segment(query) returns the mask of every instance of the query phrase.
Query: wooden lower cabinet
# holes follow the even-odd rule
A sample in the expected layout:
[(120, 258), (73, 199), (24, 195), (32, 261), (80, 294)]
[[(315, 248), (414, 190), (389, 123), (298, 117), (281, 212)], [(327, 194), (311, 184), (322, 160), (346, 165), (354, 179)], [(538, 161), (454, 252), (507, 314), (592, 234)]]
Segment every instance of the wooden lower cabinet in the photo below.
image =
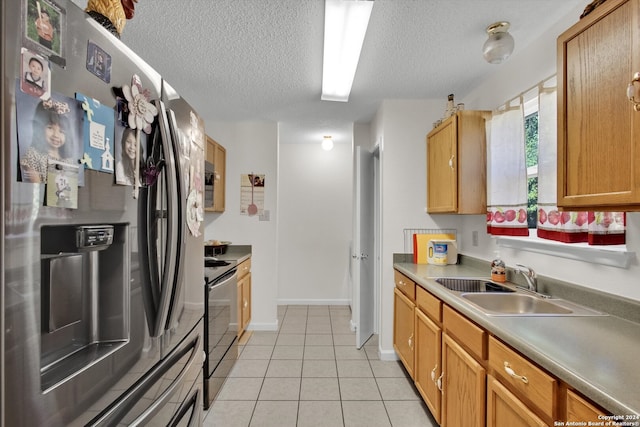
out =
[(570, 385), (564, 384), (503, 342), (399, 272), (395, 270), (394, 307), (394, 348), (416, 387), (437, 423), (443, 427), (497, 427), (540, 426), (554, 425), (556, 421), (595, 421), (606, 412), (573, 391)]
[(238, 282), (241, 287), (242, 296), (241, 303), (241, 312), (242, 318), (241, 327), (244, 332), (247, 328), (251, 319), (251, 273), (250, 273)]
[(566, 422), (577, 422), (579, 421), (584, 422), (594, 422), (603, 421), (600, 417), (606, 415), (606, 413), (571, 390), (568, 390), (566, 402), (567, 410)]
[(408, 298), (396, 287), (394, 290), (394, 333), (393, 344), (395, 349), (411, 378), (414, 377), (414, 310), (415, 305), (413, 301)]
[(421, 310), (415, 309), (415, 334), (416, 338), (415, 351), (414, 381), (417, 389), (420, 394), (429, 408), (436, 422), (440, 423), (441, 417), (441, 393), (439, 385), (442, 381), (442, 365), (441, 360), (442, 338), (442, 331), (440, 327), (430, 319), (421, 311)]
[(486, 391), (486, 369), (477, 361), (452, 338), (445, 333), (443, 337), (442, 355), (444, 372), (442, 389), (442, 416), (441, 427), (481, 427), (485, 425)]
[(548, 425), (541, 419), (496, 379), (490, 375), (487, 378), (487, 427), (544, 427)]
[(548, 423), (551, 424), (555, 421), (560, 419), (560, 414), (558, 408), (559, 385), (556, 379), (494, 337), (489, 338), (489, 372), (514, 394), (526, 407)]
[(238, 323), (238, 338), (242, 335), (249, 325), (251, 318), (251, 257), (238, 265), (238, 281), (237, 285), (238, 297), (238, 305), (237, 309)]

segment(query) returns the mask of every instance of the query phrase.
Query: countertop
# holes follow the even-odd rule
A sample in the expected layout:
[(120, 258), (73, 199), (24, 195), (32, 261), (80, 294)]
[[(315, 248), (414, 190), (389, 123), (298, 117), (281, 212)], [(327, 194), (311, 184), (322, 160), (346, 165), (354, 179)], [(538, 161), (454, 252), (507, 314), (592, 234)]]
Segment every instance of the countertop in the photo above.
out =
[(236, 261), (237, 264), (239, 264), (247, 259), (251, 257), (251, 253), (252, 249), (251, 245), (229, 245), (225, 254), (216, 255), (215, 258), (222, 260), (229, 261)]
[(486, 315), (460, 297), (460, 293), (448, 290), (432, 279), (439, 277), (489, 277), (488, 270), (462, 264), (441, 266), (396, 262), (394, 268), (491, 333), (570, 386), (615, 415), (625, 415), (640, 414), (640, 361), (640, 324), (612, 315), (591, 317), (541, 316), (535, 317), (502, 317)]
[(205, 281), (205, 285), (209, 284), (209, 282), (219, 277), (228, 270), (232, 269), (234, 265), (238, 265), (251, 257), (251, 245), (229, 245), (225, 253), (217, 255), (213, 258), (220, 260), (232, 262), (234, 264), (229, 266), (209, 267), (205, 266), (204, 271)]

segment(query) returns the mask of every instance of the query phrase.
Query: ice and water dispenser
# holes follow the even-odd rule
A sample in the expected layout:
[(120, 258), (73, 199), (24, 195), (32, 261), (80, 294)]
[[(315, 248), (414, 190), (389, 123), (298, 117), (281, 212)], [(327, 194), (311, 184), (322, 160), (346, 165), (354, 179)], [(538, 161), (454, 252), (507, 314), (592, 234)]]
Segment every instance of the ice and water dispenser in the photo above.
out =
[(43, 392), (115, 351), (129, 339), (129, 288), (130, 274), (129, 247), (127, 225), (120, 224), (43, 226), (41, 231), (41, 383)]

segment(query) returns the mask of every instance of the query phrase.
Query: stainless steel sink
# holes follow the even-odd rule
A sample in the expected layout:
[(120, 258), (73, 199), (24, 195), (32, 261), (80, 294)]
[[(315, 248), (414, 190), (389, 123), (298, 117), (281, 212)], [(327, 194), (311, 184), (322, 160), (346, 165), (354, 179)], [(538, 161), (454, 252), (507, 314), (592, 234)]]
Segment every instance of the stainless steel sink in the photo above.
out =
[(446, 278), (438, 278), (434, 280), (449, 290), (460, 292), (514, 292), (514, 290), (510, 288), (497, 283), (493, 282), (486, 278), (477, 278), (455, 277), (448, 277)]
[(477, 307), (486, 314), (497, 316), (600, 316), (605, 314), (589, 308), (561, 299), (547, 299), (532, 295), (521, 293), (464, 293), (460, 296)]

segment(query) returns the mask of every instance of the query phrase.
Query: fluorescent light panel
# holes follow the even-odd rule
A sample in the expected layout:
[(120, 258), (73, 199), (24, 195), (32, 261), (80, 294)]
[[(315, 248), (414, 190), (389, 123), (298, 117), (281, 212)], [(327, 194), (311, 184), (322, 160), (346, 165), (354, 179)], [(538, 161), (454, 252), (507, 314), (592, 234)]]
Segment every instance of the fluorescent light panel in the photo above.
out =
[(373, 5), (373, 0), (325, 0), (325, 7), (324, 50), (323, 67), (322, 100), (347, 102), (351, 89)]

